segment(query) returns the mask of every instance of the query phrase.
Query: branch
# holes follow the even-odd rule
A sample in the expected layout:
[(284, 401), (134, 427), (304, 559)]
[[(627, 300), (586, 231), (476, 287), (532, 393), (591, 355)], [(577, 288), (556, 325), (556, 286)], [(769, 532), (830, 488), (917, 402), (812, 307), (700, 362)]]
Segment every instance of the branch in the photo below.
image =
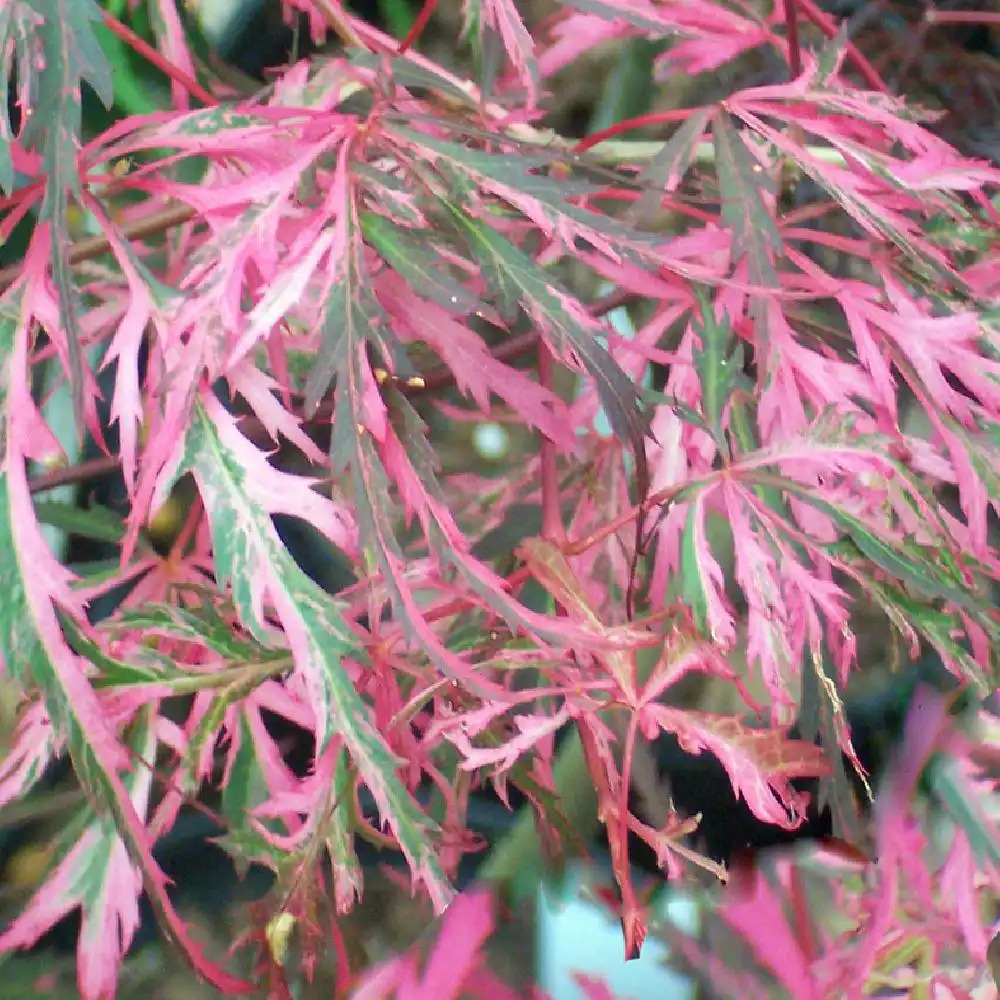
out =
[(105, 24), (111, 32), (154, 66), (189, 92), (206, 106), (213, 106), (218, 103), (215, 97), (185, 72), (168, 60), (164, 56), (132, 30), (114, 17), (105, 9), (103, 15)]
[[(122, 225), (122, 233), (128, 239), (143, 239), (163, 233), (175, 226), (183, 224), (196, 216), (196, 210), (188, 205), (176, 204), (145, 217)], [(112, 246), (105, 236), (93, 236), (71, 243), (68, 254), (69, 263), (73, 264), (98, 257), (110, 250)], [(22, 260), (0, 270), (0, 292), (4, 291), (20, 277), (23, 272), (23, 257)]]

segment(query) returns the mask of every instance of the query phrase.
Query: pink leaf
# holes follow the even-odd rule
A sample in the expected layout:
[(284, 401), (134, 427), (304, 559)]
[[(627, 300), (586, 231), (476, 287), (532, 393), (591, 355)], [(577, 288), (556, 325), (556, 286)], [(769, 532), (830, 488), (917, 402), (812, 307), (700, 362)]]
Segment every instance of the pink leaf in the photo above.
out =
[(695, 755), (707, 749), (716, 757), (726, 770), (735, 794), (742, 797), (758, 818), (786, 829), (796, 829), (805, 819), (809, 796), (794, 790), (790, 783), (791, 779), (821, 776), (829, 772), (829, 767), (821, 749), (812, 744), (786, 738), (787, 729), (750, 729), (737, 718), (692, 711), (684, 711), (655, 703), (645, 705), (641, 711), (644, 718), (653, 719), (660, 728), (675, 735), (682, 749)]
[(434, 948), (426, 963), (419, 987), (407, 996), (400, 992), (398, 1000), (456, 1000), (462, 993), (462, 986), (480, 959), (480, 950), (494, 928), (493, 902), (489, 893), (480, 888), (465, 891), (455, 898), (441, 919), (441, 925)]
[(781, 901), (758, 867), (753, 866), (750, 885), (730, 888), (722, 908), (722, 916), (753, 948), (756, 956), (775, 976), (796, 1000), (820, 1000), (821, 993), (811, 972), (809, 959), (803, 953), (798, 938), (789, 924)]

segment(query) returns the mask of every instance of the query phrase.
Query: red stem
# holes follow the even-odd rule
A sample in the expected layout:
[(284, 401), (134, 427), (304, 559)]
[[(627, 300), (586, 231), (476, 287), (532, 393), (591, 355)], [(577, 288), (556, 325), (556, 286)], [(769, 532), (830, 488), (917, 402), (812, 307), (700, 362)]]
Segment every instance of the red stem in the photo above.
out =
[(0, 198), (0, 213), (5, 213), (16, 207), (23, 207), (26, 201), (33, 201), (45, 192), (45, 180), (34, 181), (15, 191), (9, 196)]
[(574, 152), (582, 152), (607, 139), (612, 138), (625, 132), (638, 128), (662, 124), (669, 124), (687, 119), (698, 108), (690, 108), (651, 113), (624, 120), (586, 137), (576, 144)]
[(671, 486), (645, 497), (643, 501), (634, 505), (613, 519), (577, 541), (570, 540), (563, 547), (564, 555), (578, 555), (609, 537), (663, 503), (671, 499), (684, 488), (686, 484), (682, 483)]
[(795, 0), (785, 0), (785, 14), (787, 38), (789, 53), (789, 66), (792, 79), (798, 78), (802, 71), (802, 64), (797, 25), (797, 21)]
[[(621, 777), (619, 788), (618, 813), (618, 835), (626, 872), (629, 866), (628, 824), (629, 810), (629, 793), (632, 783), (632, 767), (638, 723), (638, 713), (634, 711), (630, 714), (628, 729), (625, 737), (623, 751)], [(629, 880), (629, 889), (633, 888)]]
[(130, 28), (104, 10), (102, 12), (105, 23), (109, 30), (171, 79), (178, 83), (206, 106), (213, 106), (218, 103), (214, 96), (186, 73), (172, 63)]
[(398, 54), (403, 54), (415, 43), (422, 33), (426, 26), (436, 7), (437, 0), (424, 0), (423, 5), (414, 23), (404, 39), (399, 43), (398, 50)]

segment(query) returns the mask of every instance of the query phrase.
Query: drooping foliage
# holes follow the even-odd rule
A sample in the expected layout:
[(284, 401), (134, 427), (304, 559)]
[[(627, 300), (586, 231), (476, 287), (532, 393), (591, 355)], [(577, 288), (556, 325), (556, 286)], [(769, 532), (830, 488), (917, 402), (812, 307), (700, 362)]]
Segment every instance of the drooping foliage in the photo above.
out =
[[(997, 548), (990, 524), (1000, 485), (999, 170), (936, 137), (932, 116), (898, 98), (810, 0), (773, 4), (636, 0), (564, 0), (541, 26), (510, 0), (467, 0), (464, 38), (482, 72), (470, 81), (415, 51), (418, 27), (400, 44), (329, 0), (286, 3), (331, 50), (286, 68), (259, 92), (238, 93), (188, 44), (175, 0), (148, 3), (171, 93), (162, 108), (125, 116), (94, 137), (80, 135), (81, 89), (116, 101), (100, 29), (127, 37), (93, 0), (4, 0), (0, 28), (14, 114), (1, 121), (2, 237), (33, 219), (24, 259), (4, 273), (0, 307), (0, 660), (22, 695), (18, 727), (0, 767), (0, 807), (30, 794), (52, 761), (67, 755), (87, 798), (39, 890), (0, 941), (0, 951), (29, 946), (69, 910), (82, 909), (78, 982), (86, 1000), (112, 996), (145, 889), (162, 925), (200, 974), (230, 994), (254, 985), (205, 959), (175, 912), (153, 849), (188, 800), (218, 789), (226, 850), (279, 876), (267, 920), (272, 976), (281, 976), (272, 928), (312, 921), (329, 879), (337, 915), (364, 891), (358, 839), (402, 854), (417, 889), (445, 911), (462, 857), (481, 848), (467, 824), (470, 791), (523, 792), (548, 838), (567, 828), (552, 763), (574, 747), (581, 755), (611, 847), (628, 954), (637, 954), (647, 929), (629, 865), (629, 837), (646, 842), (670, 877), (720, 866), (699, 853), (695, 821), (664, 800), (656, 821), (628, 795), (660, 734), (720, 761), (736, 794), (763, 821), (794, 830), (810, 806), (796, 779), (815, 778), (839, 834), (879, 861), (879, 892), (861, 880), (836, 886), (844, 932), (807, 932), (786, 921), (777, 890), (760, 882), (721, 913), (790, 996), (822, 997), (852, 974), (857, 990), (897, 970), (885, 955), (923, 901), (926, 928), (906, 932), (957, 991), (985, 956), (998, 873), (995, 816), (974, 808), (996, 740), (953, 734), (935, 700), (933, 733), (878, 800), (871, 834), (850, 775), (862, 775), (842, 706), (859, 661), (854, 612), (874, 607), (909, 658), (930, 650), (977, 700), (995, 689)], [(544, 96), (561, 69), (605, 44), (655, 41), (657, 74), (714, 72), (765, 56), (781, 70), (712, 102), (620, 122), (581, 141), (546, 128)], [(128, 512), (44, 506), (44, 489), (73, 480), (37, 385), (44, 369), (70, 386), (78, 436), (91, 435), (124, 479)], [(477, 420), (522, 427), (531, 445), (509, 455), (501, 476), (442, 457), (443, 428)], [(922, 766), (947, 743), (952, 765), (933, 772), (953, 806), (947, 860), (935, 862), (910, 802)], [(333, 595), (303, 571), (278, 531), (276, 516), (304, 521), (357, 582)], [(384, 970), (380, 995), (457, 996), (459, 970), (434, 952), (420, 980), (410, 957)], [(43, 537), (43, 520), (119, 546), (114, 566), (73, 574)], [(151, 546), (147, 526), (187, 476), (195, 490), (168, 553)], [(471, 955), (489, 928), (477, 896), (442, 926)], [(312, 739), (309, 771), (292, 769), (267, 720), (277, 717)], [(721, 711), (691, 706), (674, 695), (696, 673), (733, 694)], [(87, 607), (129, 584), (112, 615), (95, 622)], [(522, 530), (529, 507), (541, 531)]]

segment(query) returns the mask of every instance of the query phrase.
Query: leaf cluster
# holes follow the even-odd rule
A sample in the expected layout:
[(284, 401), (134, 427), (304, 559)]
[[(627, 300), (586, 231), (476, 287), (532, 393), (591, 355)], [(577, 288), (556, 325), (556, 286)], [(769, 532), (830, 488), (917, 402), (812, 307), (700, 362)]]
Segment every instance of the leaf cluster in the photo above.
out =
[[(342, 916), (364, 891), (359, 843), (399, 855), (438, 913), (451, 902), (461, 859), (485, 847), (469, 815), (476, 796), (516, 794), (550, 844), (599, 822), (608, 835), (628, 954), (638, 954), (647, 924), (629, 860), (630, 842), (648, 845), (669, 877), (727, 870), (698, 850), (697, 817), (680, 814), (650, 763), (660, 735), (719, 760), (736, 794), (761, 821), (793, 831), (810, 810), (801, 780), (815, 778), (837, 834), (867, 852), (885, 848), (889, 819), (872, 826), (852, 791), (851, 769), (866, 783), (843, 707), (850, 682), (863, 671), (854, 626), (859, 606), (877, 608), (909, 656), (929, 651), (978, 698), (995, 690), (997, 545), (991, 523), (1000, 457), (996, 167), (961, 155), (872, 77), (845, 36), (794, 35), (780, 14), (744, 4), (566, 0), (551, 23), (529, 29), (512, 0), (467, 2), (465, 35), (481, 74), (468, 80), (415, 51), (421, 17), (401, 44), (332, 3), (288, 3), (343, 44), (283, 70), (267, 88), (243, 95), (213, 75), (172, 0), (148, 3), (148, 41), (127, 41), (172, 79), (161, 106), (84, 135), (80, 101), (87, 86), (108, 106), (118, 99), (99, 28), (131, 38), (94, 0), (9, 1), (0, 11), (4, 74), (21, 114), (0, 121), (3, 238), (27, 219), (31, 234), (0, 298), (0, 663), (24, 696), (0, 771), (0, 807), (33, 795), (53, 761), (66, 756), (86, 797), (33, 899), (0, 937), (0, 952), (30, 946), (68, 910), (82, 909), (78, 986), (86, 999), (112, 996), (145, 890), (163, 928), (205, 980), (234, 995), (265, 981), (281, 996), (289, 930), (298, 928), (310, 972), (326, 910)], [(657, 72), (713, 70), (757, 49), (775, 49), (801, 70), (699, 106), (618, 122), (580, 142), (539, 127), (544, 89), (562, 67), (606, 41), (655, 43)], [(187, 804), (216, 796), (228, 853), (274, 870), (277, 885), (261, 911), (257, 970), (228, 971), (205, 957), (175, 910), (153, 850)], [(955, 820), (955, 860), (899, 877), (948, 879), (968, 953), (986, 950), (979, 889), (997, 876), (993, 821), (968, 814)], [(45, 497), (88, 435), (123, 481), (121, 509)], [(448, 427), (495, 422), (524, 432), (499, 476), (475, 460), (441, 462)], [(897, 918), (857, 887), (852, 931), (862, 935), (858, 988), (892, 968), (882, 954)], [(354, 581), (335, 591), (308, 574), (280, 524), (307, 525), (311, 545)], [(110, 544), (111, 560), (70, 566), (70, 541)], [(819, 978), (778, 969), (763, 961), (796, 996), (820, 996)], [(294, 768), (273, 720), (311, 747), (308, 768)], [(571, 816), (573, 769), (593, 791), (588, 818)], [(693, 675), (727, 697), (694, 705), (680, 694)], [(156, 522), (173, 498), (180, 517), (164, 541)], [(830, 964), (843, 963), (848, 933), (826, 938)], [(746, 906), (730, 905), (726, 920), (747, 937)], [(896, 802), (899, 837), (911, 830), (906, 796)], [(490, 921), (478, 901), (464, 900), (480, 933)], [(422, 981), (448, 978), (435, 951)], [(640, 125), (655, 132), (654, 144), (621, 138)], [(60, 392), (71, 414), (65, 434), (57, 417)]]

